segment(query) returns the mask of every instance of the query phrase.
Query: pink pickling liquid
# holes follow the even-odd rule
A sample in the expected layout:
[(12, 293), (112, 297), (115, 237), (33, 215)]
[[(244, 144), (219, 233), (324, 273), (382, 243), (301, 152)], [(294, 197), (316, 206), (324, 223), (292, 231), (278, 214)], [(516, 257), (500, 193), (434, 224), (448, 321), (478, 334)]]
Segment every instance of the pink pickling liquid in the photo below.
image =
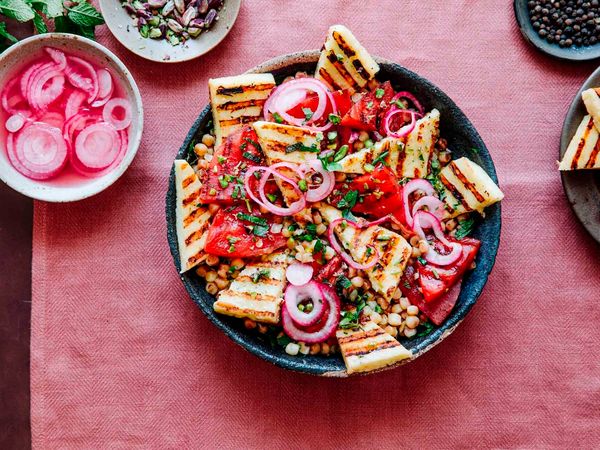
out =
[[(126, 141), (117, 157), (106, 169), (90, 174), (82, 174), (74, 169), (68, 159), (64, 168), (57, 175), (50, 179), (34, 181), (57, 187), (67, 187), (80, 186), (92, 182), (113, 170), (120, 164), (127, 152), (130, 126), (119, 133)], [(59, 121), (64, 120), (66, 101), (70, 94), (79, 89), (73, 86), (65, 76), (64, 90), (58, 98), (50, 105), (45, 113), (36, 114), (38, 121), (63, 129)], [(79, 57), (92, 65), (96, 71), (100, 69), (106, 69), (111, 75), (113, 86), (113, 92), (109, 98), (128, 98), (118, 78), (108, 66), (98, 64), (90, 59), (88, 55), (79, 54), (69, 51), (66, 55)], [(52, 62), (51, 58), (43, 49), (40, 52), (21, 66), (16, 68), (11, 76), (6, 78), (6, 82), (2, 89), (15, 77), (21, 78), (24, 73), (32, 64)], [(0, 141), (3, 145), (4, 157), (8, 158), (6, 144), (9, 133), (5, 126), (6, 121), (12, 114), (7, 112), (4, 108), (0, 106)], [(102, 117), (103, 106), (93, 108), (85, 100), (78, 112), (92, 111)], [(115, 110), (114, 118), (121, 119), (119, 110)], [(27, 125), (27, 121), (24, 127), (14, 134), (15, 138)], [(79, 133), (75, 132), (73, 142)], [(72, 145), (67, 140), (67, 146)]]

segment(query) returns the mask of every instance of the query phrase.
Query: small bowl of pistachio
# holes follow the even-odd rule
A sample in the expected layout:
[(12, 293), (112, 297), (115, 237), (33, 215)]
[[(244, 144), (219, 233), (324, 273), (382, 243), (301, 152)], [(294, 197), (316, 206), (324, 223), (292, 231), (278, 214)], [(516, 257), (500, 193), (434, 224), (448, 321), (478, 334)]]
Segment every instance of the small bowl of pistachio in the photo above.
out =
[(100, 7), (109, 28), (118, 41), (135, 54), (149, 60), (170, 63), (189, 60), (205, 54), (221, 42), (229, 32), (238, 16), (241, 0), (100, 0)]

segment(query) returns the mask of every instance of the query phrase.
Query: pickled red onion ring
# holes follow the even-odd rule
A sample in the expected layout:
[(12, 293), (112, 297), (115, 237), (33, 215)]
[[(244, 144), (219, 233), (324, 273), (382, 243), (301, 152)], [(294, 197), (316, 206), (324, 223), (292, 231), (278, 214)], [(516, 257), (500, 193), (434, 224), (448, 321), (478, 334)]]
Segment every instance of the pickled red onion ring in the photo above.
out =
[[(88, 103), (92, 103), (97, 97), (99, 88), (98, 83), (98, 78), (95, 70), (91, 64), (84, 60), (78, 57), (69, 56), (67, 59), (67, 66), (65, 69), (65, 73), (69, 82), (75, 87), (88, 93)], [(79, 72), (74, 68), (78, 65), (83, 69), (83, 74)]]
[[(323, 295), (318, 282), (310, 281), (300, 285), (289, 284), (286, 289), (284, 298), (285, 308), (296, 325), (305, 327), (312, 326), (321, 319), (326, 311), (326, 301), (323, 297)], [(299, 304), (311, 300), (313, 308), (310, 312), (303, 311), (299, 309)]]
[(436, 197), (432, 195), (428, 195), (423, 197), (422, 197), (414, 203), (412, 210), (412, 216), (414, 217), (418, 210), (422, 209), (423, 207), (427, 207), (429, 212), (436, 216), (439, 220), (443, 219), (445, 211), (445, 204), (440, 200)]
[(323, 167), (322, 162), (316, 159), (306, 163), (305, 169), (311, 169), (322, 177), (322, 181), (317, 188), (311, 188), (310, 186), (305, 196), (307, 201), (312, 202), (317, 202), (327, 197), (333, 190), (335, 186), (335, 176), (333, 172), (326, 171)]
[(413, 228), (417, 235), (423, 240), (427, 240), (426, 236), (423, 229), (432, 229), (436, 238), (447, 247), (451, 248), (450, 254), (442, 254), (437, 251), (433, 245), (430, 245), (426, 253), (424, 253), (424, 257), (428, 262), (442, 266), (448, 265), (457, 261), (462, 256), (462, 245), (457, 242), (450, 242), (445, 236), (439, 219), (431, 213), (424, 211), (418, 211), (415, 215)]
[[(288, 163), (279, 163), (270, 167), (260, 166), (253, 166), (248, 168), (244, 180), (244, 186), (247, 193), (253, 201), (267, 209), (273, 214), (283, 216), (296, 214), (306, 207), (306, 200), (296, 182), (276, 171), (275, 169), (281, 167), (285, 167), (299, 172), (298, 168)], [(286, 183), (290, 185), (295, 192), (300, 196), (299, 200), (293, 203), (287, 208), (278, 206), (269, 201), (266, 196), (265, 191), (266, 183), (270, 175), (276, 176)], [(258, 197), (253, 193), (250, 184), (250, 180), (254, 173), (260, 171), (264, 172), (259, 181)]]
[(65, 107), (65, 119), (69, 119), (78, 113), (81, 108), (81, 106), (87, 97), (85, 93), (79, 90), (76, 90), (71, 93), (67, 99)]
[[(120, 98), (113, 98), (104, 105), (103, 114), (104, 121), (113, 125), (116, 130), (121, 130), (127, 128), (131, 124), (132, 116), (131, 107), (130, 103), (126, 99)], [(122, 108), (124, 112), (124, 117), (121, 119), (117, 119), (114, 114), (116, 110)]]
[(19, 114), (14, 114), (8, 118), (5, 123), (5, 128), (10, 132), (15, 133), (19, 131), (24, 125), (25, 123), (25, 119)]
[(394, 103), (401, 98), (405, 98), (411, 101), (420, 114), (423, 115), (424, 113), (424, 109), (421, 104), (416, 98), (413, 94), (407, 91), (401, 91), (394, 96), (391, 101), (392, 105), (393, 105), (397, 107)]
[(50, 57), (56, 64), (59, 70), (63, 70), (66, 68), (67, 62), (65, 54), (62, 51), (55, 48), (49, 47), (45, 47), (44, 49), (48, 54)]
[[(390, 108), (386, 114), (384, 120), (384, 128), (387, 136), (397, 138), (401, 138), (407, 135), (412, 132), (415, 127), (416, 123), (416, 118), (417, 114), (413, 111), (408, 110), (404, 109), (398, 109)], [(398, 130), (394, 131), (391, 130), (391, 119), (398, 114), (409, 114), (411, 118), (411, 122), (410, 123), (399, 128)]]
[(416, 191), (419, 190), (423, 191), (426, 195), (431, 196), (435, 195), (435, 190), (429, 181), (422, 179), (418, 178), (410, 181), (405, 185), (404, 185), (402, 190), (403, 196), (403, 203), (405, 218), (408, 226), (411, 227), (413, 226), (413, 218), (409, 206), (409, 196)]
[(121, 146), (119, 135), (113, 126), (104, 122), (101, 122), (91, 125), (83, 129), (78, 135), (75, 141), (75, 154), (79, 162), (89, 171), (99, 171), (111, 165), (118, 156)]
[(359, 229), (368, 227), (364, 225), (362, 226), (348, 219), (339, 218), (334, 220), (329, 224), (328, 231), (328, 236), (330, 243), (336, 252), (348, 265), (357, 270), (364, 270), (372, 268), (379, 261), (380, 257), (379, 251), (373, 246), (366, 246), (374, 250), (374, 256), (369, 263), (363, 264), (357, 263), (342, 247), (335, 235), (335, 228), (343, 222), (350, 226)]
[(97, 75), (99, 88), (97, 98), (91, 105), (93, 107), (98, 107), (102, 106), (108, 102), (114, 90), (114, 85), (111, 74), (108, 70), (104, 69), (97, 70)]

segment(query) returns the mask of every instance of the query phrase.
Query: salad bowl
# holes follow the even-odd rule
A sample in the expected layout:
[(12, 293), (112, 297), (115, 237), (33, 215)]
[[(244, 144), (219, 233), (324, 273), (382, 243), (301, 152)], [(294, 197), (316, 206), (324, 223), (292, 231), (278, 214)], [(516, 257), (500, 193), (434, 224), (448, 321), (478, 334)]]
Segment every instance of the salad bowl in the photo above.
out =
[[(467, 156), (484, 169), (493, 181), (497, 182), (496, 172), (490, 155), (478, 133), (465, 115), (449, 97), (432, 83), (398, 64), (376, 57), (381, 69), (376, 78), (381, 81), (388, 80), (395, 86), (410, 91), (421, 100), (427, 110), (437, 108), (443, 118), (440, 128), (455, 156)], [(348, 374), (341, 356), (300, 355), (290, 356), (282, 349), (273, 345), (269, 340), (250, 333), (239, 320), (216, 314), (213, 309), (214, 297), (205, 291), (205, 281), (192, 270), (181, 274), (182, 281), (191, 298), (208, 318), (229, 337), (248, 351), (280, 367), (301, 372), (322, 376), (343, 377)], [(469, 312), (479, 297), (495, 262), (499, 242), (501, 223), (501, 209), (498, 203), (486, 209), (485, 219), (478, 221), (472, 235), (483, 243), (476, 259), (476, 268), (465, 276), (456, 306), (441, 326), (428, 333), (409, 340), (401, 340), (402, 344), (412, 352), (412, 357), (396, 364), (403, 364), (421, 356), (452, 333)], [(314, 72), (319, 58), (319, 51), (315, 50), (284, 55), (266, 62), (252, 69), (250, 73), (272, 73), (278, 83), (299, 71)], [(175, 174), (171, 172), (166, 199), (166, 213), (168, 240), (177, 270), (180, 264), (176, 220), (176, 195)], [(191, 143), (209, 129), (209, 123), (212, 119), (211, 109), (208, 105), (200, 114), (178, 152), (177, 158), (185, 158)]]

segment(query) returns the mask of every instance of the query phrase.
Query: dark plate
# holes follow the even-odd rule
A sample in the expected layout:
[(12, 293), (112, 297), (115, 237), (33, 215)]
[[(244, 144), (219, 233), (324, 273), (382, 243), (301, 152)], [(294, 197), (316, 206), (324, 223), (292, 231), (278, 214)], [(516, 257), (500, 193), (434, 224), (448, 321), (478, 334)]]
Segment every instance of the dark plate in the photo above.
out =
[(581, 61), (595, 59), (600, 57), (600, 43), (592, 46), (585, 46), (579, 47), (575, 46), (567, 48), (562, 48), (557, 44), (552, 44), (541, 38), (534, 29), (530, 21), (527, 4), (528, 0), (514, 0), (514, 9), (518, 25), (525, 40), (543, 52), (555, 57), (562, 59), (576, 61)]
[[(600, 170), (576, 170), (574, 171), (561, 172), (562, 183), (567, 197), (576, 215), (583, 225), (596, 241), (600, 242)], [(600, 68), (598, 68), (586, 81), (575, 96), (566, 115), (562, 130), (559, 157), (561, 161), (570, 141), (582, 119), (587, 113), (580, 94), (586, 89), (600, 86)]]
[[(441, 133), (448, 141), (456, 156), (468, 156), (483, 167), (493, 180), (497, 181), (494, 165), (486, 147), (476, 130), (464, 114), (447, 95), (427, 80), (397, 64), (379, 59), (381, 70), (377, 78), (391, 81), (399, 89), (412, 91), (422, 102), (426, 109), (437, 108), (441, 113)], [(328, 357), (316, 356), (289, 356), (281, 348), (274, 348), (267, 342), (263, 342), (256, 334), (245, 330), (241, 320), (218, 315), (212, 309), (214, 297), (205, 292), (203, 280), (192, 270), (181, 276), (184, 285), (193, 300), (210, 320), (228, 336), (247, 350), (280, 367), (323, 376), (347, 376), (341, 356)], [(449, 335), (468, 313), (480, 295), (494, 264), (499, 242), (501, 223), (500, 205), (496, 204), (487, 210), (485, 219), (477, 227), (473, 235), (484, 242), (476, 260), (477, 268), (465, 277), (461, 293), (455, 309), (443, 325), (428, 335), (410, 340), (406, 339), (401, 342), (413, 352), (414, 357), (405, 363), (421, 355)], [(254, 72), (272, 72), (278, 81), (299, 71), (313, 72), (319, 55), (319, 51), (309, 51), (278, 57), (253, 69)], [(175, 220), (175, 193), (174, 174), (172, 170), (166, 200), (166, 214), (169, 246), (178, 270), (179, 264)], [(177, 156), (183, 157), (190, 141), (196, 136), (201, 135), (211, 117), (208, 105), (193, 125)], [(480, 149), (477, 153), (472, 153), (471, 148)]]

